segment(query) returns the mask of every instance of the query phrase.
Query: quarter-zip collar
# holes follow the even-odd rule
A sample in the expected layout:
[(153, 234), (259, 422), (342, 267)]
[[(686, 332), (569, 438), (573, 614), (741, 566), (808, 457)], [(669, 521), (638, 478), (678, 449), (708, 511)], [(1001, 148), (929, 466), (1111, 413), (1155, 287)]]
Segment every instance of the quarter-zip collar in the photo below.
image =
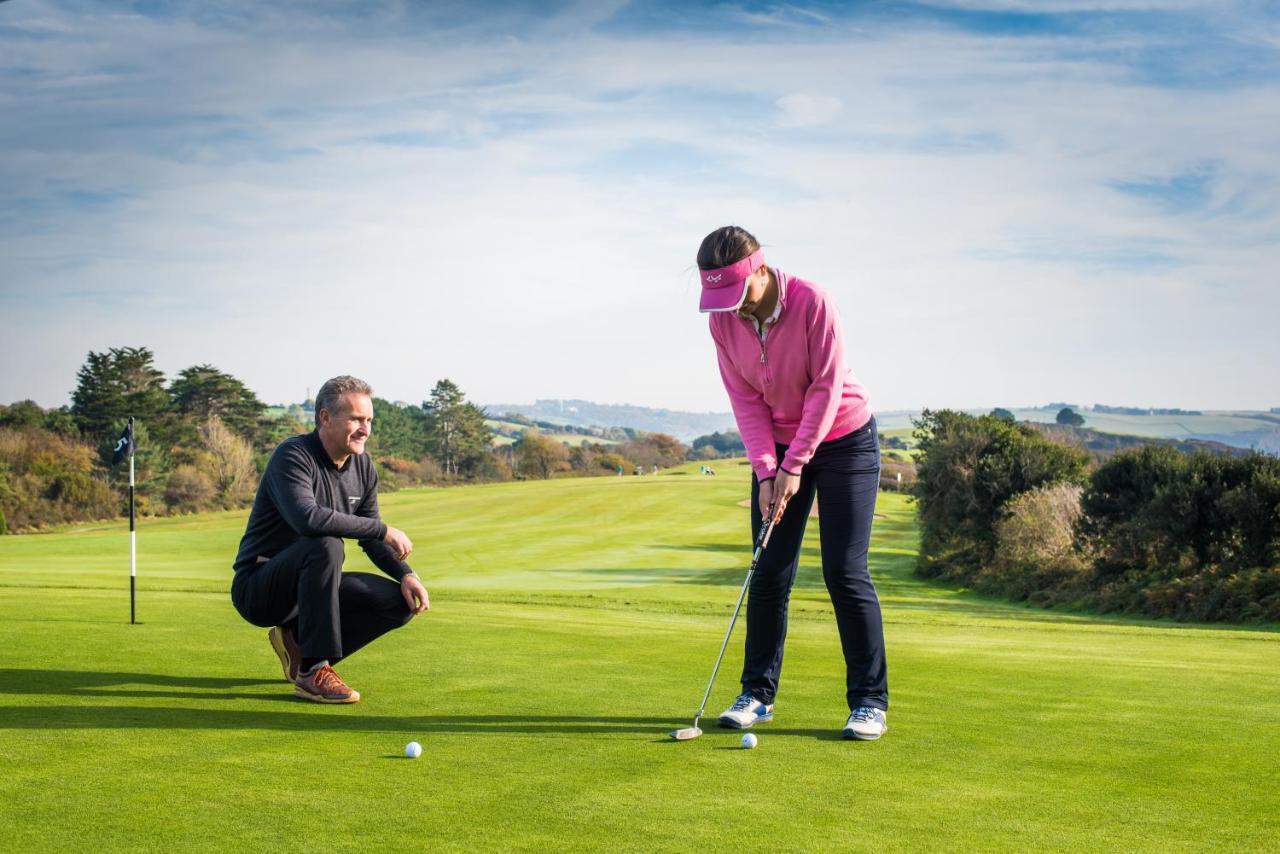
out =
[(773, 313), (762, 323), (753, 315), (741, 319), (752, 325), (758, 338), (763, 342), (770, 327), (777, 323), (783, 311), (786, 297), (786, 279), (783, 273), (776, 268), (770, 268), (778, 284), (778, 298)]
[(786, 294), (786, 278), (782, 272), (774, 268), (770, 268), (777, 281), (778, 289), (777, 303), (771, 316), (765, 320), (763, 324), (753, 315), (739, 319), (744, 322), (748, 322), (753, 326), (760, 350), (759, 369), (759, 377), (762, 387), (772, 386), (773, 380), (766, 345), (770, 330), (778, 323), (784, 310)]

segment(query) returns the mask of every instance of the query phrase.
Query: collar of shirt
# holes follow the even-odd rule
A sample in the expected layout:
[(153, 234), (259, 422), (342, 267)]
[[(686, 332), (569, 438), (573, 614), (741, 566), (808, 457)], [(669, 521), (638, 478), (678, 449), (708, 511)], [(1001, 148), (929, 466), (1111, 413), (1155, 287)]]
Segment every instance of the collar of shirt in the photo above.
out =
[(754, 326), (757, 334), (763, 341), (769, 326), (776, 322), (780, 315), (782, 310), (782, 301), (780, 297), (775, 304), (775, 309), (767, 319), (762, 323), (753, 315), (749, 315), (749, 319)]

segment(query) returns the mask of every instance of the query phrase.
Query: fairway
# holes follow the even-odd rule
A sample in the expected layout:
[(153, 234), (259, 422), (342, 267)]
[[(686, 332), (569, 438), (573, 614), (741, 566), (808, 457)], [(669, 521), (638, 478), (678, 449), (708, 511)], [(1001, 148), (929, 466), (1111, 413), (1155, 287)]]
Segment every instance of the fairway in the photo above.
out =
[[(1273, 850), (1280, 833), (1280, 633), (1252, 628), (1211, 628), (1040, 611), (971, 596), (914, 578), (916, 535), (911, 506), (901, 495), (881, 494), (871, 567), (884, 605), (891, 691), (888, 735), (872, 744), (839, 740), (845, 716), (843, 662), (818, 563), (816, 519), (812, 521), (796, 589), (776, 720), (758, 727), (759, 748), (740, 751), (737, 735), (713, 728), (692, 743), (670, 742), (667, 731), (691, 722), (749, 560), (746, 467), (722, 461), (716, 477), (699, 477), (696, 464), (657, 476), (563, 480), (406, 491), (383, 496), (383, 516), (415, 539), (414, 564), (432, 594), (432, 611), (341, 664), (340, 672), (365, 698), (353, 707), (320, 707), (293, 699), (261, 630), (242, 622), (229, 602), (230, 564), (244, 526), (244, 512), (141, 521), (139, 541), (139, 626), (128, 626), (128, 534), (120, 522), (0, 540), (0, 821), (9, 850), (103, 849), (538, 850), (863, 850), (980, 849)], [(707, 711), (714, 716), (736, 695), (741, 623)], [(358, 546), (348, 543), (348, 568), (370, 569)], [(423, 744), (421, 759), (401, 758), (409, 740)]]

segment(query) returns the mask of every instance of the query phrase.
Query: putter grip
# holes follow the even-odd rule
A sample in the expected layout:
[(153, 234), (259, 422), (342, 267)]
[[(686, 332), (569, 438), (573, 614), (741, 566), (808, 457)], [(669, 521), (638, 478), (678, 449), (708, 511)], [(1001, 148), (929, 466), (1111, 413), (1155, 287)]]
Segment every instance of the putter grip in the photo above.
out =
[(769, 516), (765, 523), (765, 527), (763, 539), (760, 548), (762, 552), (766, 548), (771, 537), (774, 525), (773, 518), (773, 508), (771, 505)]

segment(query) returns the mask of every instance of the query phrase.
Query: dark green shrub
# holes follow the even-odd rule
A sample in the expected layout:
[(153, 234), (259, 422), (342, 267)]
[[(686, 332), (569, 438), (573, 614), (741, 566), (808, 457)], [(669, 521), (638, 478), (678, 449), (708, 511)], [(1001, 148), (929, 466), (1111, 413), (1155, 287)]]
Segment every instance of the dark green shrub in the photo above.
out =
[(1055, 442), (1025, 424), (1013, 423), (990, 415), (974, 416), (950, 410), (926, 411), (914, 423), (919, 456), (916, 462), (917, 478), (913, 491), (918, 503), (921, 528), (920, 574), (970, 582), (979, 570), (993, 561), (997, 540), (995, 526), (1007, 502), (1015, 496), (1038, 487), (1061, 483), (1083, 482), (1088, 456), (1083, 450)]

